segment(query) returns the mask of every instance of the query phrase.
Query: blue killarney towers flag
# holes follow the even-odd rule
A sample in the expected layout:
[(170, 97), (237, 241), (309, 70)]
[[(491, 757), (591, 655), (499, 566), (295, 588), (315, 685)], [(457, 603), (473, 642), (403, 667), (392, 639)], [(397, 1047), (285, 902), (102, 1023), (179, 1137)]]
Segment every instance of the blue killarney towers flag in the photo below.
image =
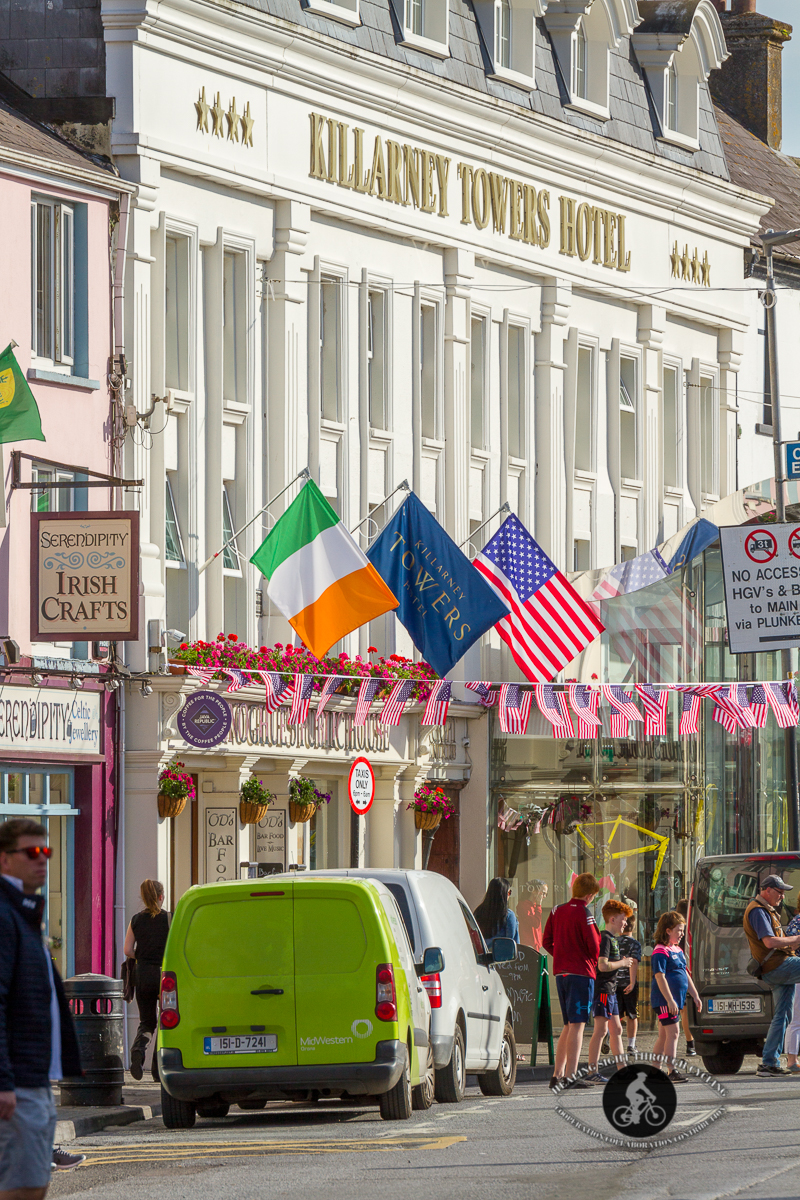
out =
[(443, 677), (475, 642), (509, 612), (508, 608), (413, 492), (393, 516), (367, 552), (368, 558), (400, 602), (396, 614), (425, 660)]

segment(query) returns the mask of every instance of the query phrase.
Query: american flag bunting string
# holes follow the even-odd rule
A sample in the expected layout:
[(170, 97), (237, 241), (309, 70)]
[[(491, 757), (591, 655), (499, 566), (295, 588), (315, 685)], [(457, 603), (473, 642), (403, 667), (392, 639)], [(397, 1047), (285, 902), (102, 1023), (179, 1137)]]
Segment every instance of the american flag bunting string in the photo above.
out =
[(249, 677), (239, 670), (231, 669), (224, 669), (224, 673), (231, 681), (226, 690), (229, 693), (237, 691), (250, 682)]
[(323, 716), (325, 708), (339, 686), (344, 682), (347, 677), (343, 676), (329, 676), (326, 679), (320, 694), (316, 712), (316, 721), (319, 722)]
[(702, 696), (693, 691), (683, 689), (682, 702), (682, 710), (679, 722), (679, 736), (684, 737), (698, 734), (698, 725)]
[(516, 516), (511, 514), (474, 560), (473, 565), (487, 580), (510, 609), (509, 615), (498, 622), (495, 629), (508, 646), (515, 661), (527, 678), (533, 682), (550, 681), (605, 629), (595, 612), (557, 569)]
[(577, 684), (573, 683), (568, 685), (568, 693), (570, 705), (577, 720), (576, 733), (579, 738), (589, 738), (598, 736), (598, 731), (602, 725), (602, 721), (597, 715), (600, 697), (599, 691), (584, 684)]
[(761, 684), (755, 684), (752, 689), (751, 702), (751, 707), (753, 714), (755, 728), (765, 728), (767, 722), (769, 707), (764, 686)]
[[(719, 687), (714, 696), (715, 704), (712, 714), (712, 719), (723, 726), (728, 733), (734, 733), (737, 729), (751, 727), (751, 722), (748, 716), (743, 710), (737, 690), (737, 685), (733, 684), (727, 688)], [(746, 701), (746, 686), (744, 690)]]
[(797, 697), (793, 684), (772, 682), (765, 685), (767, 700), (780, 728), (790, 728), (796, 726), (798, 722)]
[(421, 721), (422, 726), (443, 726), (446, 721), (451, 696), (452, 686), (451, 682), (447, 680), (439, 680), (432, 684), (431, 691)]
[(188, 673), (199, 679), (204, 684), (208, 684), (211, 680), (216, 672), (217, 668), (209, 667), (186, 666)]
[(756, 728), (756, 716), (749, 698), (747, 684), (731, 684), (729, 691), (729, 702), (736, 705), (740, 723), (745, 728)]
[(562, 692), (557, 692), (552, 684), (537, 684), (534, 689), (537, 704), (542, 714), (553, 725), (553, 737), (569, 737), (574, 736), (574, 730), (567, 703), (567, 696)]
[(288, 699), (287, 692), (292, 686), (277, 673), (273, 672), (261, 672), (261, 677), (265, 684), (266, 692), (265, 706), (268, 713), (273, 712)]
[(313, 675), (295, 675), (294, 688), (291, 705), (287, 721), (288, 725), (303, 724), (306, 720), (308, 715), (313, 684)]
[(369, 677), (362, 680), (359, 691), (354, 721), (354, 725), (361, 726), (366, 724), (367, 719), (372, 701), (383, 680), (373, 677)]
[(386, 726), (398, 726), (406, 704), (411, 697), (414, 685), (412, 680), (402, 680), (395, 683), (385, 702), (379, 718), (379, 723)]
[(631, 694), (625, 692), (621, 685), (600, 684), (600, 691), (612, 709), (610, 724), (612, 738), (629, 738), (629, 723), (633, 721), (642, 722), (643, 718), (633, 702)]
[(505, 733), (524, 734), (527, 728), (532, 698), (532, 692), (522, 692), (519, 684), (502, 684), (500, 690), (498, 708), (498, 717), (501, 730)]
[(479, 681), (472, 681), (465, 684), (466, 688), (475, 692), (479, 696), (481, 704), (487, 707), (491, 707), (497, 702), (498, 696), (498, 689), (491, 689), (489, 682)]
[(657, 689), (648, 684), (636, 684), (635, 689), (642, 703), (645, 713), (645, 737), (662, 736), (666, 735), (666, 718), (669, 699), (669, 688)]

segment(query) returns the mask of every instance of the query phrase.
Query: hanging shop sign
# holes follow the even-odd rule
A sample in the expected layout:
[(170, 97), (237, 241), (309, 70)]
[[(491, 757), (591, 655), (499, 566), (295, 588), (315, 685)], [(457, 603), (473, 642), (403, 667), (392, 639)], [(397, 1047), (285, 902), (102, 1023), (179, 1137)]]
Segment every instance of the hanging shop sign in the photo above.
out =
[(177, 727), (184, 741), (193, 748), (204, 749), (213, 747), (225, 740), (231, 730), (232, 720), (231, 707), (223, 697), (210, 690), (200, 690), (188, 697), (177, 717)]
[(729, 649), (735, 654), (791, 648), (800, 645), (800, 524), (785, 523), (758, 527), (724, 527), (719, 530), (724, 582)]
[(283, 872), (286, 868), (286, 812), (283, 808), (269, 811), (255, 826), (256, 838), (255, 860), (269, 868), (269, 873)]
[(139, 513), (131, 511), (111, 512), (92, 513), (31, 513), (31, 640), (36, 641), (133, 640), (138, 638), (139, 556)]
[(72, 755), (98, 755), (102, 753), (100, 745), (100, 694), (96, 692), (83, 692), (77, 695), (74, 691), (51, 688), (32, 688), (0, 687), (0, 751), (19, 751), (68, 753)]
[(375, 778), (373, 769), (369, 761), (363, 757), (359, 757), (354, 762), (351, 768), (348, 781), (348, 793), (352, 809), (359, 816), (364, 815), (368, 812), (372, 805), (375, 793)]

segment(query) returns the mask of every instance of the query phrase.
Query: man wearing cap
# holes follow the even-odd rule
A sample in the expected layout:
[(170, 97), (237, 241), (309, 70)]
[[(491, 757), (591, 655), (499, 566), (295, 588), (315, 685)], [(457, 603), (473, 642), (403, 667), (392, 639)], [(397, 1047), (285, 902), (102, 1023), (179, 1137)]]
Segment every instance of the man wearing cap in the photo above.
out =
[(758, 1076), (788, 1076), (789, 1072), (782, 1069), (779, 1060), (792, 1007), (795, 985), (800, 983), (800, 959), (794, 954), (800, 943), (800, 935), (789, 937), (784, 936), (777, 909), (784, 893), (793, 889), (779, 875), (769, 875), (762, 881), (759, 893), (744, 911), (743, 925), (752, 955), (761, 966), (763, 980), (773, 991), (773, 1016), (762, 1053), (762, 1062), (757, 1071)]

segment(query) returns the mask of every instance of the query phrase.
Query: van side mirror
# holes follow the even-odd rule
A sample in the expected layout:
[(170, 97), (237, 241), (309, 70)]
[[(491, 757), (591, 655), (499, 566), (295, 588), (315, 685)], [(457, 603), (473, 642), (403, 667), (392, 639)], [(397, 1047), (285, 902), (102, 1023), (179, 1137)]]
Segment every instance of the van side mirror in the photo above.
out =
[(502, 962), (507, 962), (515, 960), (517, 956), (517, 945), (513, 938), (499, 937), (495, 937), (492, 943), (491, 950), (492, 960), (497, 963)]
[(423, 957), (422, 972), (425, 975), (431, 975), (441, 973), (445, 967), (444, 957), (441, 949), (437, 947), (434, 947), (425, 949)]

